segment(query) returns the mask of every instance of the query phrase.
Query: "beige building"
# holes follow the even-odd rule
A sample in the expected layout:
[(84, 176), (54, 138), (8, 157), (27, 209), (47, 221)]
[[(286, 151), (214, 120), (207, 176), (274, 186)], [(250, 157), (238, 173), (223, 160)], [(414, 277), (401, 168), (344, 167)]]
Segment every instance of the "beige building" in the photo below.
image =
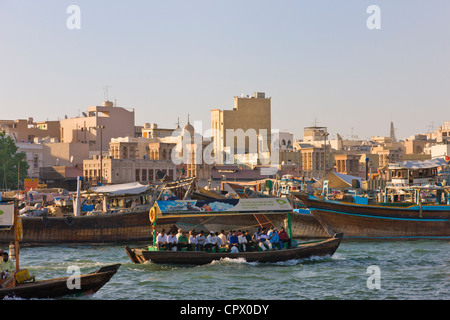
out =
[(333, 166), (333, 158), (330, 146), (324, 147), (316, 147), (311, 145), (309, 146), (304, 146), (300, 149), (302, 162), (302, 168), (303, 176), (306, 177), (323, 178), (326, 174)]
[[(223, 163), (226, 159), (226, 152), (229, 156), (229, 159), (234, 159), (234, 156), (239, 154), (262, 153), (264, 152), (266, 157), (270, 153), (271, 135), (271, 98), (266, 98), (264, 92), (257, 92), (251, 97), (234, 97), (234, 106), (233, 110), (221, 110), (219, 109), (211, 110), (211, 127), (213, 131), (214, 149), (216, 157), (216, 162)], [(252, 135), (252, 129), (254, 130)], [(229, 133), (227, 138), (227, 132)]]
[(87, 144), (92, 154), (98, 154), (101, 148), (108, 151), (108, 144), (112, 138), (129, 136), (134, 137), (135, 133), (134, 118), (135, 116), (134, 109), (128, 110), (121, 107), (113, 106), (113, 102), (105, 101), (102, 106), (93, 106), (88, 108), (88, 112), (83, 112), (83, 117), (79, 117), (61, 120), (61, 133), (60, 131), (61, 142), (68, 143), (82, 143)]
[(158, 180), (157, 173), (159, 170), (166, 174), (170, 179), (177, 179), (176, 166), (172, 161), (139, 159), (114, 159), (110, 157), (105, 157), (101, 160), (99, 156), (94, 156), (94, 159), (83, 160), (83, 174), (85, 181), (93, 183), (100, 181), (100, 163), (102, 163), (103, 168), (102, 175), (103, 173), (102, 180), (104, 184), (112, 184), (127, 183), (137, 181), (145, 184), (159, 181)]
[(16, 142), (26, 142), (33, 143), (36, 138), (53, 138), (56, 142), (60, 140), (60, 121), (46, 121), (34, 122), (33, 118), (28, 118), (27, 120), (23, 119), (15, 120), (0, 120), (0, 131), (5, 131), (5, 133), (12, 137)]

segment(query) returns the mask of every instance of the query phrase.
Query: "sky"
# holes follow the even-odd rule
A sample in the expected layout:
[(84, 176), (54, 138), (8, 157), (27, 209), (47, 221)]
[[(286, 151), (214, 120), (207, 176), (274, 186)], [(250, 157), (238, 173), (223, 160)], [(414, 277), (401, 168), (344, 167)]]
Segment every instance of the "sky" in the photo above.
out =
[[(272, 104), (272, 128), (292, 132), (297, 139), (303, 138), (303, 127), (316, 125), (327, 127), (332, 139), (338, 133), (345, 138), (369, 139), (373, 136), (389, 136), (390, 122), (394, 122), (397, 138), (406, 138), (414, 134), (428, 132), (449, 120), (450, 56), (450, 1), (313, 0), (187, 0), (99, 1), (62, 0), (44, 1), (0, 0), (0, 119), (22, 119), (33, 117), (35, 121), (55, 120), (79, 115), (93, 105), (101, 105), (108, 86), (108, 98), (124, 108), (134, 108), (136, 125), (156, 122), (159, 127), (175, 128), (178, 117), (184, 126), (189, 114), (191, 122), (202, 121), (204, 130), (210, 127), (210, 109), (233, 109), (234, 96), (251, 95), (255, 92), (265, 92)], [(380, 29), (369, 29), (366, 22), (374, 13), (366, 13), (370, 4), (380, 7)], [(69, 5), (77, 5), (80, 10), (79, 29), (68, 29), (67, 20), (73, 21), (72, 11), (66, 13)]]

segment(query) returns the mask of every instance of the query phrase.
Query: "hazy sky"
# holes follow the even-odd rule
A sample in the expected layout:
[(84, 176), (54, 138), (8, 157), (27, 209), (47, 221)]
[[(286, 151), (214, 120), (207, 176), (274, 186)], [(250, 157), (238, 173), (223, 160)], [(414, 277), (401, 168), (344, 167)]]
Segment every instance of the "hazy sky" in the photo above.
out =
[[(92, 105), (100, 105), (104, 99), (104, 86), (109, 85), (109, 98), (125, 108), (136, 108), (136, 125), (156, 122), (161, 127), (175, 127), (178, 116), (183, 126), (189, 118), (203, 121), (205, 129), (210, 127), (210, 110), (216, 108), (229, 109), (233, 108), (233, 96), (261, 91), (272, 98), (272, 128), (293, 132), (296, 138), (303, 138), (303, 127), (314, 125), (327, 126), (332, 138), (338, 133), (347, 139), (352, 132), (360, 138), (389, 134), (390, 120), (395, 122), (397, 138), (407, 137), (415, 133), (426, 132), (450, 119), (450, 1), (315, 0), (228, 0), (88, 1), (70, 0), (38, 1), (0, 0), (0, 119), (15, 119), (32, 117), (36, 120), (54, 120), (76, 116)], [(368, 18), (367, 7), (374, 4), (381, 8), (381, 30), (368, 30), (366, 23)], [(71, 30), (66, 27), (68, 5), (77, 4), (81, 11), (80, 29)]]

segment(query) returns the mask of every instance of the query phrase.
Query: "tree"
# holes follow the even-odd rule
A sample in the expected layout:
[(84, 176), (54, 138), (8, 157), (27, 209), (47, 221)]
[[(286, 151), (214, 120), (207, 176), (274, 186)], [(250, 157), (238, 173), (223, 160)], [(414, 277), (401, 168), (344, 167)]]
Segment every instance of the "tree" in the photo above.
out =
[(10, 190), (20, 189), (20, 185), (27, 176), (29, 166), (26, 160), (26, 154), (22, 152), (17, 153), (18, 148), (15, 143), (14, 140), (4, 132), (0, 132), (0, 189), (12, 189)]

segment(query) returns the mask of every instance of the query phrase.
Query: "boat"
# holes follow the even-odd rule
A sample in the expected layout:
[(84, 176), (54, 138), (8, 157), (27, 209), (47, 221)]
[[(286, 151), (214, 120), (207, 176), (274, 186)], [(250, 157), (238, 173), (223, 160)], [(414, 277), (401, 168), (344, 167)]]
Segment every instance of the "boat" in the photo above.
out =
[(9, 278), (0, 280), (0, 300), (6, 297), (17, 298), (34, 299), (57, 298), (72, 295), (86, 295), (95, 293), (107, 283), (120, 267), (120, 264), (109, 265), (102, 267), (95, 272), (78, 276), (77, 280), (75, 276), (35, 281), (36, 277), (30, 275), (27, 269), (21, 269), (19, 262), (19, 243), (23, 238), (23, 232), (21, 220), (18, 216), (18, 203), (17, 199), (0, 199), (0, 230), (4, 230), (11, 227), (14, 231), (14, 240), (9, 247), (9, 255), (12, 260), (15, 260), (15, 269)]
[[(72, 213), (68, 214), (53, 215), (49, 214), (43, 215), (30, 215), (26, 213), (20, 215), (24, 231), (22, 245), (27, 246), (65, 244), (115, 243), (146, 241), (151, 240), (152, 231), (148, 223), (148, 213), (157, 192), (148, 185), (142, 185), (137, 182), (125, 184), (108, 185), (92, 188), (73, 197), (74, 204)], [(13, 230), (8, 231), (0, 233), (0, 244), (9, 244), (14, 238)], [(101, 203), (101, 208), (94, 206)], [(79, 205), (75, 204), (79, 198)]]
[(80, 284), (79, 288), (70, 289), (67, 283), (69, 277), (21, 283), (11, 288), (0, 288), (0, 299), (6, 298), (4, 297), (30, 299), (44, 299), (59, 298), (69, 296), (90, 295), (94, 294), (99, 290), (112, 278), (119, 268), (121, 264), (115, 264), (102, 267), (96, 271), (91, 273), (80, 275)]
[(333, 255), (341, 242), (342, 235), (338, 234), (329, 239), (311, 241), (304, 243), (298, 243), (292, 237), (291, 217), (292, 207), (287, 199), (272, 198), (256, 199), (230, 199), (224, 200), (220, 199), (200, 202), (174, 202), (170, 203), (157, 201), (150, 212), (150, 219), (154, 233), (153, 239), (156, 239), (156, 231), (159, 221), (176, 217), (180, 221), (185, 218), (200, 216), (212, 218), (219, 215), (223, 218), (230, 218), (241, 215), (256, 218), (263, 214), (269, 221), (272, 216), (282, 215), (286, 217), (288, 233), (293, 246), (289, 249), (258, 251), (249, 252), (245, 251), (239, 252), (231, 252), (219, 250), (219, 252), (191, 251), (169, 251), (157, 250), (155, 244), (142, 248), (135, 248), (125, 247), (125, 251), (132, 262), (137, 263), (144, 263), (149, 262), (165, 264), (198, 265), (206, 264), (223, 259), (237, 259), (242, 258), (249, 262), (276, 262), (319, 256)]
[[(345, 239), (383, 239), (387, 240), (396, 239), (450, 239), (450, 214), (449, 187), (425, 186), (412, 186), (410, 187), (386, 187), (383, 196), (383, 202), (369, 203), (367, 198), (359, 196), (353, 196), (353, 203), (348, 200), (344, 201), (329, 200), (324, 196), (317, 197), (301, 193), (296, 194), (309, 209), (330, 235), (336, 233), (343, 233)], [(427, 200), (426, 195), (431, 195)], [(398, 201), (393, 203), (394, 199)]]

